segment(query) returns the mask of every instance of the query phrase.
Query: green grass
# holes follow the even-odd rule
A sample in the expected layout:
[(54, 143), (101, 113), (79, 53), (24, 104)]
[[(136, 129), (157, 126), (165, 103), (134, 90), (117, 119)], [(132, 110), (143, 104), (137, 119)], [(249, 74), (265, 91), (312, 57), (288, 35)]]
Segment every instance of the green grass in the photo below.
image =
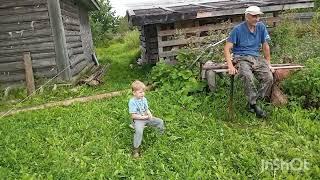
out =
[[(131, 157), (133, 130), (128, 127), (130, 121), (127, 104), (131, 94), (126, 94), (119, 97), (87, 103), (23, 113), (1, 119), (0, 134), (0, 177), (4, 179), (135, 179), (275, 179), (318, 179), (320, 175), (320, 127), (320, 110), (304, 110), (293, 103), (287, 107), (278, 108), (268, 105), (263, 106), (271, 115), (267, 120), (259, 120), (245, 110), (245, 99), (238, 80), (236, 81), (235, 108), (236, 117), (234, 121), (229, 121), (227, 112), (228, 88), (223, 86), (216, 94), (199, 93), (194, 95), (194, 103), (201, 105), (195, 109), (189, 110), (181, 106), (177, 101), (179, 97), (172, 93), (168, 96), (159, 91), (150, 92), (146, 95), (154, 115), (164, 119), (167, 132), (162, 136), (150, 127), (145, 130), (142, 148), (142, 157), (136, 160)], [(67, 88), (60, 88), (54, 92), (36, 96), (21, 106), (105, 92), (130, 88), (130, 83), (135, 79), (147, 80), (148, 71), (150, 67), (130, 67), (130, 65), (139, 55), (136, 42), (132, 41), (137, 36), (133, 33), (124, 38), (116, 41), (107, 48), (98, 48), (97, 52), (102, 64), (111, 64), (105, 79), (105, 84), (96, 88), (82, 86), (75, 92)], [(267, 161), (271, 162), (277, 159), (289, 162), (295, 159), (306, 160), (309, 164), (309, 169), (301, 171), (285, 170), (262, 170), (262, 162)], [(24, 92), (17, 91), (10, 98), (24, 98)], [(0, 105), (0, 109), (12, 107), (7, 100), (7, 105)]]
[[(3, 98), (3, 92), (0, 93), (0, 111), (4, 111), (14, 107), (16, 108), (29, 106), (46, 103), (47, 102), (73, 98), (108, 92), (126, 89), (130, 88), (130, 83), (134, 80), (138, 78), (145, 81), (150, 68), (149, 66), (137, 67), (134, 62), (140, 57), (139, 41), (137, 41), (139, 35), (137, 31), (131, 31), (133, 32), (126, 33), (123, 38), (117, 41), (113, 41), (107, 48), (97, 48), (96, 50), (100, 63), (104, 65), (109, 65), (109, 67), (104, 78), (104, 84), (94, 87), (90, 87), (85, 85), (74, 87), (59, 87), (56, 91), (52, 91), (52, 87), (47, 87), (42, 95), (39, 93), (27, 99), (28, 100), (18, 105), (16, 104), (27, 96), (26, 89), (17, 89), (12, 91), (6, 99)], [(12, 100), (16, 100), (13, 103)]]
[[(198, 95), (197, 100), (203, 104), (195, 111), (189, 111), (181, 107), (174, 101), (174, 97), (166, 97), (156, 92), (146, 94), (155, 115), (165, 119), (166, 133), (162, 136), (150, 127), (145, 130), (142, 148), (143, 153), (142, 158), (135, 160), (131, 157), (131, 153), (133, 130), (128, 127), (130, 121), (127, 110), (127, 105), (129, 94), (116, 98), (83, 104), (76, 104), (67, 108), (55, 108), (21, 114), (1, 120), (0, 133), (0, 177), (7, 178), (20, 178), (24, 177), (66, 179), (99, 178), (170, 179), (180, 178), (205, 179), (220, 178), (224, 179), (267, 178), (287, 178), (291, 176), (298, 178), (316, 178), (320, 176), (319, 136), (320, 132), (320, 122), (310, 118), (309, 112), (298, 108), (291, 109), (266, 107), (271, 113), (271, 117), (263, 122), (246, 112), (241, 101), (241, 94), (237, 94), (236, 112), (237, 116), (236, 120), (232, 122), (225, 120), (226, 109), (226, 101), (222, 98), (227, 95), (223, 93), (219, 97), (212, 96)], [(305, 159), (310, 165), (310, 169), (306, 171), (261, 171), (262, 160), (271, 160), (278, 158), (288, 162), (295, 158)]]

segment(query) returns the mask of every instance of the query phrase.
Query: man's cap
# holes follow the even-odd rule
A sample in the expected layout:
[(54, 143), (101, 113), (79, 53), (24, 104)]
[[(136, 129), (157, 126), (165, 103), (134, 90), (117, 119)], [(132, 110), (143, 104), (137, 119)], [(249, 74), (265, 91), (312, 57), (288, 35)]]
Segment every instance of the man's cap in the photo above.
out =
[(262, 10), (257, 6), (251, 6), (247, 8), (245, 12), (245, 14), (258, 15), (260, 15), (264, 13), (260, 11)]

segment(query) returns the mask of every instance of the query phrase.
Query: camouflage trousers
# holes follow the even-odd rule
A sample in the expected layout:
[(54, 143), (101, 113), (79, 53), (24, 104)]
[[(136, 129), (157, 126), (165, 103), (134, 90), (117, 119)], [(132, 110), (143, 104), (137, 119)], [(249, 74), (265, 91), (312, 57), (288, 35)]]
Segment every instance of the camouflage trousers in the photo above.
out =
[[(250, 104), (255, 104), (257, 103), (257, 99), (261, 98), (261, 99), (265, 98), (270, 97), (271, 93), (271, 89), (273, 84), (273, 75), (269, 67), (267, 62), (264, 58), (260, 57), (248, 56), (238, 56), (236, 55), (233, 62), (236, 64), (236, 68), (238, 69), (239, 76), (242, 80), (244, 87), (245, 93)], [(258, 91), (254, 82), (255, 80), (255, 76), (259, 83), (259, 89)]]

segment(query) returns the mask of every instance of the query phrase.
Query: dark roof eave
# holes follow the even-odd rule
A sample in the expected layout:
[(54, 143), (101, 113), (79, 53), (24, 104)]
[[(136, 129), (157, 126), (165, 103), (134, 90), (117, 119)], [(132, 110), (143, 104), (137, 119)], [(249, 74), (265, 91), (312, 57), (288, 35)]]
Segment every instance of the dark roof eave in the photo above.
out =
[(85, 5), (86, 5), (86, 6), (89, 10), (90, 11), (100, 10), (100, 6), (98, 2), (96, 1), (98, 0), (80, 0), (81, 3)]

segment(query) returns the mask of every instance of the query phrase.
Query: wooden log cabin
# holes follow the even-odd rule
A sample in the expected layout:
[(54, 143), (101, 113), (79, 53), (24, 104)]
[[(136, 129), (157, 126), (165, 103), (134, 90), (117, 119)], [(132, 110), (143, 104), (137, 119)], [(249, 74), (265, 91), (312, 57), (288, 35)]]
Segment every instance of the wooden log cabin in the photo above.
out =
[(80, 72), (93, 66), (93, 57), (94, 51), (88, 13), (89, 11), (98, 10), (99, 6), (96, 0), (0, 0), (0, 87), (4, 87), (23, 83), (26, 79), (24, 61), (23, 57), (24, 53), (30, 53), (33, 71), (35, 79), (51, 78), (59, 74), (58, 79), (64, 81), (71, 81), (77, 78)]
[[(169, 59), (174, 59), (179, 49), (189, 43), (192, 37), (192, 42), (201, 42), (210, 34), (209, 32), (226, 29), (230, 29), (235, 25), (245, 20), (244, 12), (247, 7), (254, 5), (259, 6), (265, 14), (262, 18), (268, 28), (274, 28), (281, 20), (281, 12), (285, 10), (308, 8), (314, 7), (314, 2), (310, 0), (226, 0), (216, 1), (218, 0), (208, 0), (195, 3), (183, 3), (164, 6), (140, 7), (137, 9), (131, 9), (127, 11), (128, 22), (133, 26), (137, 26), (140, 32), (141, 47), (141, 58), (144, 63), (156, 63), (160, 58)], [(310, 20), (312, 17), (312, 13), (297, 13), (294, 17), (301, 20)], [(223, 22), (231, 22), (228, 24), (220, 25)]]

